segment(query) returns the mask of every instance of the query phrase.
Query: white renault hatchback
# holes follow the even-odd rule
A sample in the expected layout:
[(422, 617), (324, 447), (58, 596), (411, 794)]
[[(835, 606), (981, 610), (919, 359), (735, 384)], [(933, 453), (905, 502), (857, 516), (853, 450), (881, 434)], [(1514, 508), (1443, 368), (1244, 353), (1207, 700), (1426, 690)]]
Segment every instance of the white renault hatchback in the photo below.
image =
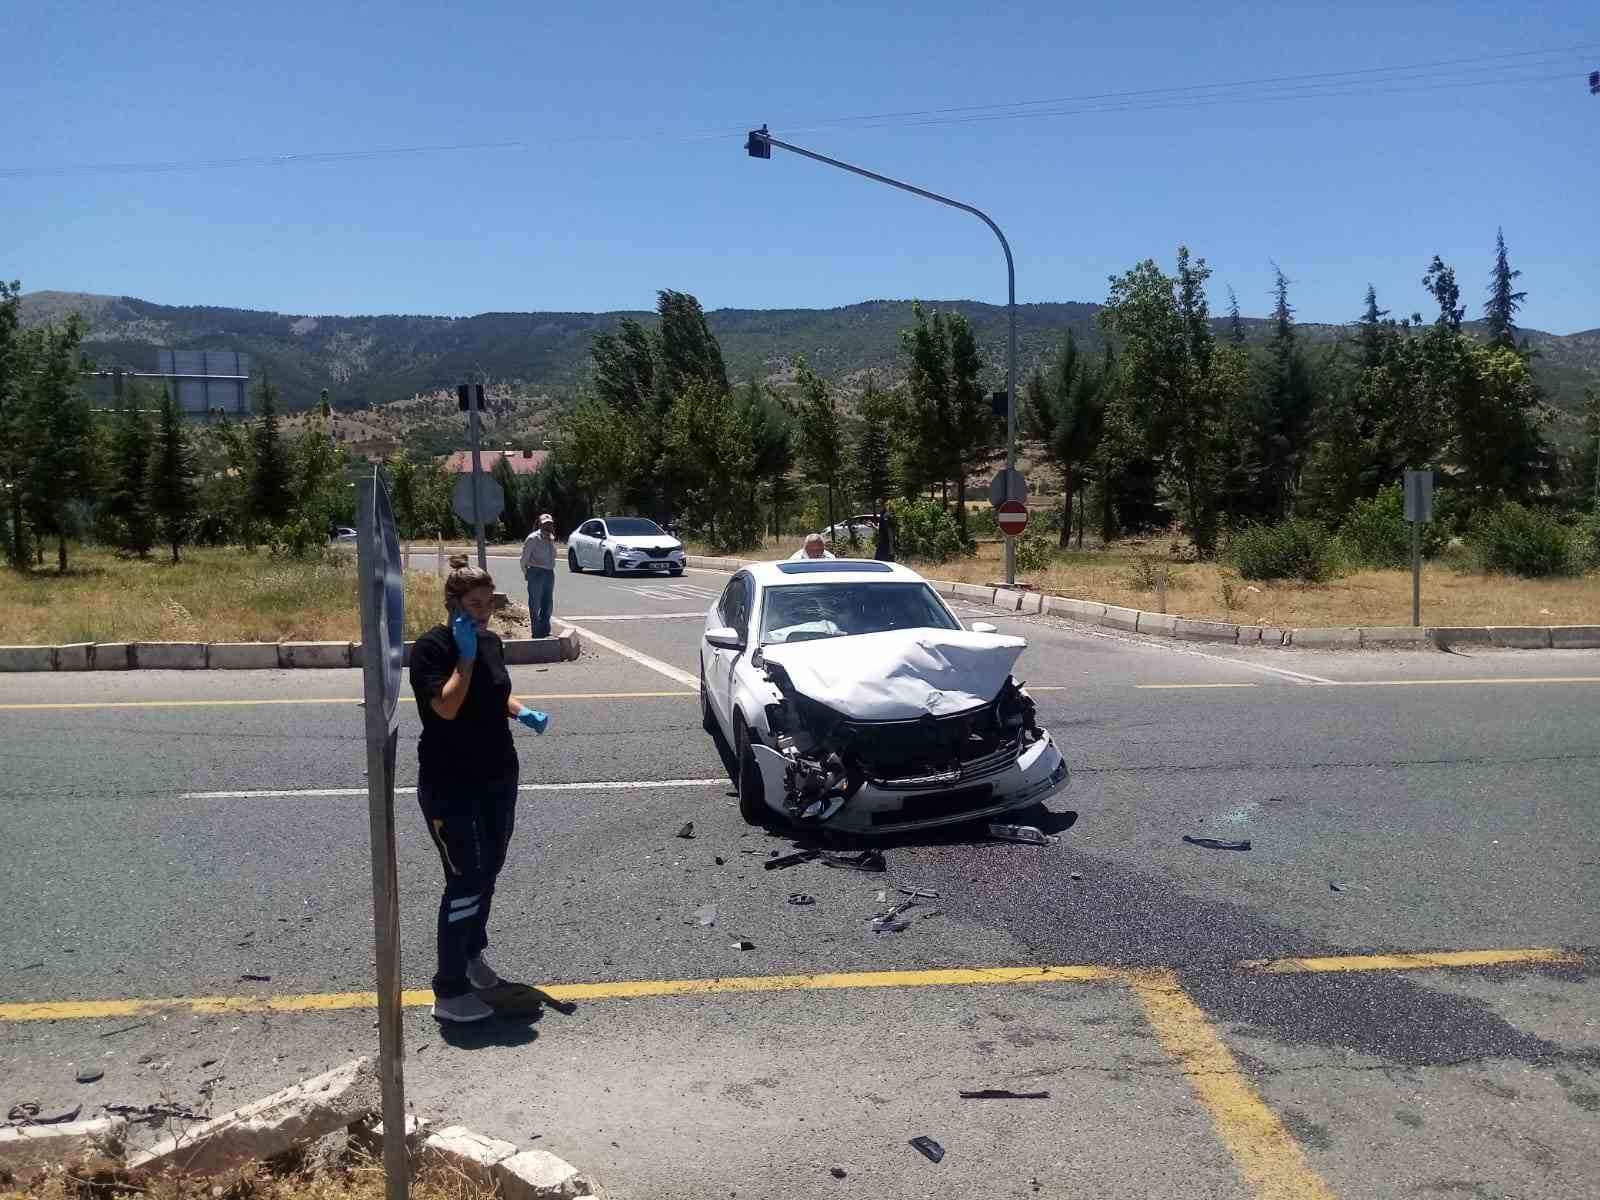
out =
[(680, 541), (666, 532), (653, 520), (637, 517), (605, 517), (588, 519), (569, 535), (567, 559), (570, 571), (601, 570), (608, 576), (646, 571), (666, 571), (672, 575), (682, 575), (685, 564), (684, 548)]
[(1026, 643), (979, 622), (968, 631), (923, 577), (901, 565), (866, 560), (795, 560), (751, 565), (737, 573), (707, 617), (700, 652), (700, 695), (704, 727), (725, 738), (735, 755), (740, 812), (751, 824), (777, 819), (857, 833), (885, 833), (979, 819), (1037, 803), (1068, 785), (1068, 766), (1046, 730), (1037, 725), (1034, 703), (1011, 672)]

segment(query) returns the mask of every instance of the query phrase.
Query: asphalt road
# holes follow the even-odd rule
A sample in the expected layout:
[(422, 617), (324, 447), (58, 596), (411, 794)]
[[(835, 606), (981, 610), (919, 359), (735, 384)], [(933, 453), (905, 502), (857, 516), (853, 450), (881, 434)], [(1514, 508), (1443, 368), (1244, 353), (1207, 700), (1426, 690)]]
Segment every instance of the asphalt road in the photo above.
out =
[[(888, 845), (886, 875), (758, 864), (785, 841), (741, 824), (691, 690), (702, 613), (727, 577), (693, 569), (680, 581), (558, 576), (557, 614), (591, 634), (580, 662), (513, 670), (518, 689), (554, 717), (546, 738), (519, 732), (525, 790), (491, 932), (500, 969), (562, 1002), (466, 1032), (436, 1028), (417, 994), (407, 1010), (407, 1080), (417, 1111), (564, 1154), (626, 1198), (697, 1196), (1591, 1196), (1600, 1188), (1600, 889), (1600, 652), (1380, 653), (1198, 648), (967, 608), (1030, 640), (1021, 667), (1075, 774), (1047, 820), (1060, 842), (1045, 848), (994, 842), (970, 829)], [(370, 899), (358, 672), (0, 676), (8, 829), (0, 848), (0, 1071), (9, 1095), (58, 1107), (172, 1100), (222, 1109), (372, 1048)], [(409, 794), (399, 795), (405, 986), (427, 986), (438, 864)], [(872, 934), (869, 919), (901, 886), (932, 890), (902, 934)], [(403, 707), (400, 787), (414, 785), (415, 709)], [(1048, 1100), (959, 1099), (979, 1087), (1050, 1092)], [(1248, 853), (1186, 845), (1183, 835), (1251, 840)], [(906, 1144), (920, 1134), (947, 1148), (937, 1166)], [(503, 588), (522, 600), (513, 562), (496, 560)], [(696, 926), (692, 913), (714, 901), (717, 924)], [(89, 1063), (106, 1072), (96, 1085), (73, 1082)]]

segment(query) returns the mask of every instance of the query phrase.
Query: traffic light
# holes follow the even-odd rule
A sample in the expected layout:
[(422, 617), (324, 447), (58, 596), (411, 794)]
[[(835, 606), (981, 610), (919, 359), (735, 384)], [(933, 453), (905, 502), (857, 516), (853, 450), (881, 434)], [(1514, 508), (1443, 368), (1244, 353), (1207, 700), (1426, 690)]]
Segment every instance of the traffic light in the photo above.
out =
[(746, 145), (746, 149), (749, 156), (763, 159), (771, 159), (771, 145), (768, 135), (767, 127), (763, 125), (759, 131), (753, 130), (749, 132)]
[(469, 395), (469, 388), (475, 389), (475, 398), (478, 409), (482, 411), (484, 407), (484, 385), (480, 384), (462, 384), (457, 386), (458, 409), (463, 412), (471, 411), (471, 398)]
[(1591, 94), (1600, 95), (1600, 71), (1592, 71), (1588, 77), (1589, 89)]

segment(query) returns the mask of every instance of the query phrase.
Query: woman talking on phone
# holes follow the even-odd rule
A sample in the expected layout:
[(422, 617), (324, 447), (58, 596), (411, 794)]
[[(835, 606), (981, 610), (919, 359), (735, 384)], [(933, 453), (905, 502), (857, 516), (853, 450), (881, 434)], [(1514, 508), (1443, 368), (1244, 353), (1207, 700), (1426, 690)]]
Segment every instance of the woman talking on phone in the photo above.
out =
[(431, 1014), (440, 1021), (471, 1022), (490, 1018), (495, 1011), (477, 994), (502, 982), (485, 957), (487, 923), (496, 882), (512, 835), (518, 788), (518, 759), (509, 724), (513, 719), (542, 735), (550, 719), (513, 698), (501, 640), (487, 628), (494, 608), (493, 578), (460, 555), (452, 557), (444, 591), (449, 620), (419, 637), (412, 648), (410, 678), (423, 726), (419, 747), (419, 802), (444, 870), (445, 885), (438, 912), (437, 937), (438, 966), (432, 982), (435, 999)]

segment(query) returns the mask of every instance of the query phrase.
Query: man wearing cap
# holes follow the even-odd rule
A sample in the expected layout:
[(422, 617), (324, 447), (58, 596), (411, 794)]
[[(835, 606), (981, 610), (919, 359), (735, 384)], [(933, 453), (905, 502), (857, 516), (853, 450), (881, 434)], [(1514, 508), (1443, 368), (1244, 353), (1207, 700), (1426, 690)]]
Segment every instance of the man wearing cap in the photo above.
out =
[(550, 637), (555, 573), (555, 529), (552, 514), (544, 513), (539, 516), (538, 528), (526, 538), (520, 557), (520, 567), (527, 581), (529, 610), (532, 625), (531, 636), (537, 638)]

